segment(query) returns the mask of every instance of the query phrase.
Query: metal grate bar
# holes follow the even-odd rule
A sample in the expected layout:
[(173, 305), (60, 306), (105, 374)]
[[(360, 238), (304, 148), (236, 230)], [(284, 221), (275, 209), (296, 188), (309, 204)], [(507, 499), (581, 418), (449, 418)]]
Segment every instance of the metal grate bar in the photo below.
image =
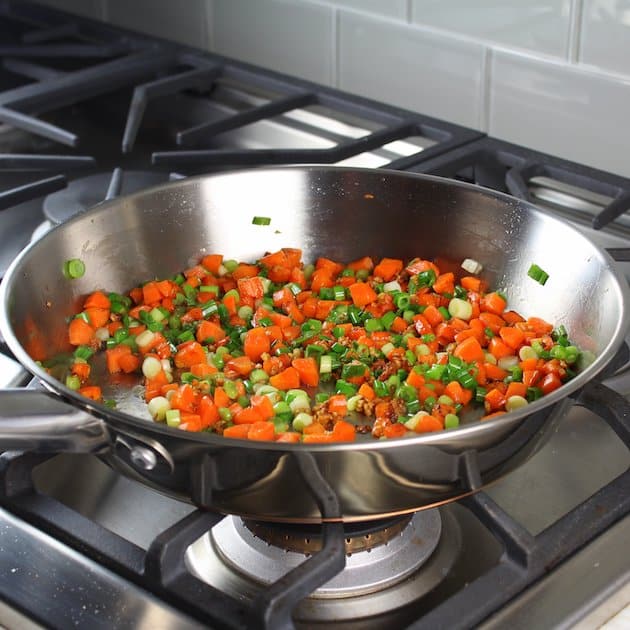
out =
[(105, 197), (105, 200), (109, 200), (114, 199), (119, 196), (122, 189), (123, 183), (123, 170), (119, 167), (114, 169)]
[(523, 527), (513, 519), (503, 510), (484, 492), (480, 492), (460, 500), (479, 518), (484, 525), (498, 537), (505, 546), (507, 554), (521, 566), (527, 566), (535, 549), (536, 539)]
[(95, 166), (96, 162), (94, 158), (90, 156), (60, 155), (44, 154), (37, 155), (25, 154), (0, 154), (0, 171), (18, 170), (21, 171), (39, 171), (55, 169), (63, 170), (87, 168)]
[(31, 183), (5, 191), (0, 192), (0, 210), (4, 210), (18, 204), (26, 202), (62, 189), (67, 185), (66, 177), (59, 175), (50, 178)]
[(320, 163), (335, 163), (366, 151), (380, 147), (384, 144), (403, 138), (415, 131), (414, 123), (404, 122), (403, 123), (327, 149), (291, 149), (225, 150), (199, 150), (154, 152), (152, 156), (152, 164), (157, 165), (184, 165), (188, 164), (209, 166), (222, 165), (230, 166), (237, 165), (242, 166), (280, 164), (290, 163), (297, 164)]
[(60, 77), (68, 73), (30, 62), (13, 58), (6, 58), (2, 60), (3, 67), (10, 72), (38, 81), (42, 81)]
[(75, 23), (67, 23), (48, 28), (30, 31), (26, 33), (22, 36), (22, 41), (26, 44), (35, 44), (68, 37), (77, 36), (79, 33), (79, 26)]
[(210, 617), (215, 625), (220, 623), (220, 627), (239, 628), (255, 627), (248, 606), (244, 603), (197, 579), (188, 570), (185, 564), (185, 553), (187, 548), (200, 537), (205, 534), (224, 517), (220, 515), (209, 512), (195, 511), (159, 535), (152, 543), (146, 555), (144, 575), (159, 588), (166, 589), (162, 594), (171, 598), (174, 592), (188, 607), (189, 615), (201, 611)]
[(79, 139), (77, 135), (58, 126), (48, 123), (37, 118), (14, 110), (9, 108), (0, 106), (0, 121), (11, 126), (63, 144), (69, 146), (76, 147), (78, 143)]
[(88, 58), (109, 58), (126, 53), (129, 49), (129, 45), (123, 42), (115, 42), (108, 44), (49, 44), (22, 46), (18, 45), (0, 46), (0, 56), (13, 56), (26, 57), (83, 59)]
[[(254, 600), (254, 610), (260, 611), (266, 629), (292, 629), (291, 613), (297, 604), (310, 593), (344, 569), (345, 565), (345, 547), (343, 522), (330, 522), (322, 524), (323, 532), (322, 549), (303, 562), (267, 588)], [(334, 492), (323, 476), (313, 454), (306, 452), (293, 453), (300, 471), (318, 504), (323, 519), (339, 519), (341, 515), (338, 499)]]
[(132, 149), (149, 99), (169, 94), (173, 94), (190, 88), (203, 89), (213, 82), (216, 77), (220, 75), (221, 71), (220, 67), (198, 68), (138, 86), (134, 90), (127, 118), (122, 144), (122, 153), (129, 153)]
[(300, 107), (305, 107), (318, 101), (313, 93), (301, 93), (276, 100), (272, 102), (216, 121), (204, 123), (177, 133), (176, 138), (177, 145), (188, 146), (202, 140), (210, 138), (218, 134), (238, 128), (248, 124), (272, 117)]
[(11, 106), (22, 111), (46, 111), (67, 105), (110, 91), (144, 78), (154, 72), (168, 67), (174, 60), (173, 53), (154, 50), (141, 52), (74, 72), (68, 73), (61, 77), (20, 87), (0, 93), (0, 105)]

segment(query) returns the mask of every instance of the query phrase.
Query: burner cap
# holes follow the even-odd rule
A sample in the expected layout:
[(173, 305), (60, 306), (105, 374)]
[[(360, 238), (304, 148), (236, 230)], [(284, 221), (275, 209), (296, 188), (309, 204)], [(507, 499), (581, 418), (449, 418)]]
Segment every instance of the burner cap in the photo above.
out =
[[(88, 209), (104, 200), (112, 177), (112, 172), (104, 172), (91, 175), (71, 181), (66, 188), (51, 194), (46, 197), (43, 203), (43, 211), (46, 217), (55, 224), (62, 223), (75, 215)], [(127, 194), (168, 181), (168, 174), (159, 172), (143, 171), (131, 171), (123, 170), (122, 175), (122, 186), (121, 195)]]

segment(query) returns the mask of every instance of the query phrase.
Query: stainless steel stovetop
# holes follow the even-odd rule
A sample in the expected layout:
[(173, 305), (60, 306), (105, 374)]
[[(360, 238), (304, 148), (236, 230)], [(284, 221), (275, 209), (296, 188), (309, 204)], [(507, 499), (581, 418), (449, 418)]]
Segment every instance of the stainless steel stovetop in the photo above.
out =
[[(162, 43), (23, 3), (0, 6), (0, 27), (10, 47), (0, 70), (0, 102), (34, 119), (14, 118), (0, 129), (0, 275), (21, 248), (59, 219), (59, 209), (93, 204), (100, 199), (146, 185), (146, 177), (166, 179), (241, 166), (285, 162), (323, 162), (359, 166), (399, 168), (458, 178), (517, 194), (526, 194), (545, 209), (575, 223), (603, 248), (621, 248), (630, 246), (630, 218), (625, 214), (600, 230), (591, 229), (592, 218), (630, 190), (630, 181), (488, 138), (477, 132), (188, 49)], [(353, 627), (382, 627), (387, 620), (375, 614), (397, 601), (407, 607), (389, 626), (513, 628), (599, 626), (612, 611), (626, 604), (630, 565), (623, 551), (630, 536), (630, 508), (618, 508), (630, 495), (630, 449), (602, 416), (576, 404), (562, 417), (548, 443), (519, 469), (474, 498), (416, 515), (409, 524), (388, 524), (389, 539), (380, 530), (349, 533), (355, 547), (346, 565), (366, 584), (377, 574), (386, 587), (384, 594), (349, 593), (344, 574), (296, 608), (296, 623), (309, 626), (348, 616)], [(202, 513), (118, 474), (96, 456), (64, 454), (51, 457), (5, 452), (0, 458), (0, 623), (8, 627), (169, 627), (245, 626), (239, 606), (260, 603), (261, 583), (273, 581), (281, 556), (290, 564), (304, 558), (305, 534), (295, 534), (297, 549), (276, 551), (236, 520)], [(26, 386), (30, 378), (0, 347), (0, 387)], [(123, 65), (133, 55), (133, 64), (100, 80), (93, 69), (103, 62)], [(613, 389), (630, 398), (630, 374), (618, 374), (606, 381)], [(36, 154), (82, 159), (16, 163), (16, 156)], [(204, 587), (205, 582), (231, 595), (235, 603)], [(409, 552), (418, 537), (425, 541), (417, 558)], [(368, 557), (380, 568), (359, 574)], [(38, 184), (63, 173), (70, 186), (58, 182)], [(235, 553), (229, 548), (234, 539), (243, 543)], [(399, 553), (397, 560), (384, 553), (386, 547)], [(630, 263), (619, 263), (630, 280)], [(520, 175), (527, 191), (514, 184)], [(233, 552), (246, 564), (236, 567)], [(32, 52), (33, 42), (48, 49)], [(21, 189), (37, 183), (31, 195)]]

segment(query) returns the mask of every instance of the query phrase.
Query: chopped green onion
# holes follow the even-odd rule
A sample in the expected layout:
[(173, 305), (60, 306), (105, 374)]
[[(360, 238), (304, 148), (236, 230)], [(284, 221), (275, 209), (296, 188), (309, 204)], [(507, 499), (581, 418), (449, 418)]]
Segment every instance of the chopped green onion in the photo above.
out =
[(65, 262), (63, 266), (63, 272), (67, 279), (76, 279), (80, 278), (84, 275), (86, 270), (85, 265), (81, 259), (76, 258), (74, 259), (70, 259)]
[(540, 284), (543, 285), (545, 284), (549, 277), (549, 274), (536, 264), (532, 264), (529, 269), (527, 273), (528, 276), (533, 279)]
[(79, 389), (81, 385), (80, 377), (76, 375), (68, 375), (65, 380), (65, 385), (70, 389), (75, 391)]
[[(181, 422), (180, 409), (170, 409), (165, 412), (165, 416), (166, 422), (169, 427), (178, 427)], [(221, 414), (222, 409), (219, 409), (219, 414)], [(226, 409), (226, 411), (230, 411)]]
[(271, 221), (271, 217), (258, 216), (254, 216), (252, 220), (252, 224), (256, 225), (265, 226), (270, 225)]
[(444, 419), (444, 423), (445, 429), (453, 429), (458, 427), (460, 422), (458, 416), (454, 414), (448, 413)]

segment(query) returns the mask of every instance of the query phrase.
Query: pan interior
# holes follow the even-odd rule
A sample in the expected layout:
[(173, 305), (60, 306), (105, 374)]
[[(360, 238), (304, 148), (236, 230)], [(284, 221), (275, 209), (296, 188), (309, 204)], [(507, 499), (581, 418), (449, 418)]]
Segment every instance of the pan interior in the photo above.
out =
[[(624, 288), (610, 262), (589, 240), (565, 223), (542, 214), (524, 202), (483, 189), (438, 178), (383, 171), (314, 167), (244, 171), (179, 181), (106, 203), (60, 226), (29, 248), (13, 265), (2, 286), (3, 303), (2, 332), (19, 359), (35, 373), (42, 374), (34, 363), (69, 351), (66, 320), (79, 310), (84, 295), (98, 288), (123, 293), (147, 279), (169, 277), (210, 253), (222, 253), (228, 258), (249, 261), (282, 247), (300, 247), (307, 263), (321, 255), (346, 262), (362, 256), (441, 259), (457, 264), (467, 257), (483, 263), (482, 278), (506, 293), (510, 307), (526, 316), (535, 315), (566, 326), (573, 341), (599, 358), (573, 382), (573, 390), (604, 365), (621, 341), (625, 327)], [(105, 380), (106, 395), (117, 399), (120, 411), (149, 418), (137, 393), (138, 380), (121, 377)], [(87, 270), (81, 279), (69, 280), (61, 273), (65, 260), (81, 258)], [(533, 262), (550, 274), (544, 287), (526, 275)], [(254, 216), (269, 217), (269, 225), (255, 225)]]

